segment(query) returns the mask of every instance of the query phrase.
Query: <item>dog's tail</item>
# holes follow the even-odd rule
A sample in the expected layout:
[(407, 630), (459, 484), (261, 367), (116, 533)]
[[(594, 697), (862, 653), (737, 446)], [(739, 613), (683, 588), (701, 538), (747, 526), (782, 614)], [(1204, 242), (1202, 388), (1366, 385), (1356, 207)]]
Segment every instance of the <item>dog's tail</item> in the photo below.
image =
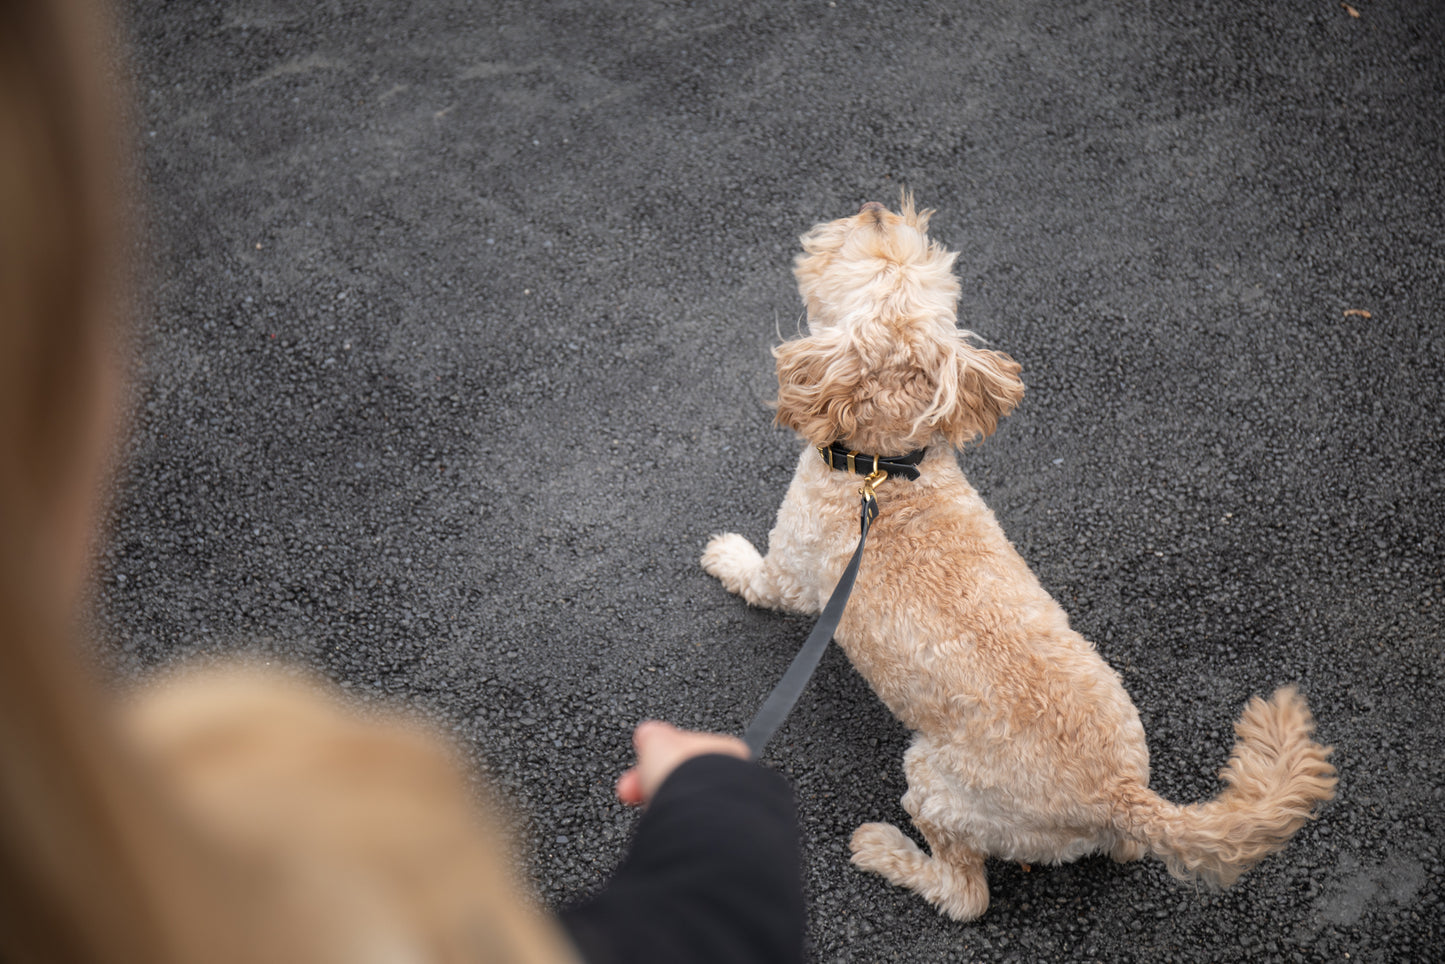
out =
[(1227, 886), (1265, 857), (1281, 848), (1312, 815), (1316, 806), (1333, 798), (1336, 782), (1335, 771), (1327, 759), (1332, 751), (1313, 740), (1314, 722), (1305, 700), (1293, 686), (1280, 688), (1268, 701), (1255, 696), (1235, 726), (1237, 741), (1232, 756), (1219, 775), (1228, 786), (1215, 800), (1189, 806), (1174, 805), (1143, 786), (1124, 790), (1115, 819), (1116, 830), (1141, 843), (1166, 863), (1172, 875), (1199, 879), (1216, 886)]

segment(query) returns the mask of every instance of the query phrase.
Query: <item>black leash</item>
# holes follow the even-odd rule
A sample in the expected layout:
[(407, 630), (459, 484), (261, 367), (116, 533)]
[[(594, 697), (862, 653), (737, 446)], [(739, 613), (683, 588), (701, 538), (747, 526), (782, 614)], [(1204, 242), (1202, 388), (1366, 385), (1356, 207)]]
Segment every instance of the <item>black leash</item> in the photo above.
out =
[(818, 451), (830, 467), (856, 472), (865, 460), (869, 471), (861, 488), (860, 535), (857, 547), (831, 595), (817, 623), (783, 675), (749, 725), (743, 737), (752, 757), (756, 759), (791, 711), (816, 668), (841, 619), (858, 572), (869, 527), (880, 511), (873, 487), (890, 475), (900, 475), (914, 480), (919, 477), (917, 466), (924, 456), (924, 450), (918, 450), (901, 457), (889, 459), (850, 452), (836, 445), (827, 448), (819, 447)]

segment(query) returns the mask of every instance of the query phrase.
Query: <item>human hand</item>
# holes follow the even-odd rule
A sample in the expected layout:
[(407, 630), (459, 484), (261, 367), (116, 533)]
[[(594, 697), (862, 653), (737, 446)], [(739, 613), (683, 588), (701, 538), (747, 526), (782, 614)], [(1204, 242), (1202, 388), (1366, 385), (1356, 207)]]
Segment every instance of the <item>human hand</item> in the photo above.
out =
[(729, 735), (682, 730), (662, 721), (647, 721), (637, 726), (633, 734), (633, 741), (637, 754), (637, 763), (621, 775), (616, 784), (616, 795), (621, 802), (630, 805), (647, 804), (661, 785), (677, 766), (696, 756), (717, 753), (748, 759), (749, 752), (741, 739)]

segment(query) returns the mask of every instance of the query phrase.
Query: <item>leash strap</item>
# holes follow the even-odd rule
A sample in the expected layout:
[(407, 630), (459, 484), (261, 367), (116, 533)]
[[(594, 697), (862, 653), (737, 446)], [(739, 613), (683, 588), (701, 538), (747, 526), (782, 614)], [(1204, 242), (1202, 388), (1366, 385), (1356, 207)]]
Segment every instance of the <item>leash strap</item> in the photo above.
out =
[(824, 608), (820, 618), (783, 675), (749, 725), (743, 737), (753, 759), (758, 759), (763, 749), (792, 710), (815, 670), (840, 621), (858, 572), (868, 531), (879, 510), (873, 486), (882, 476), (870, 475), (860, 491), (862, 498), (860, 521), (860, 536), (857, 547)]

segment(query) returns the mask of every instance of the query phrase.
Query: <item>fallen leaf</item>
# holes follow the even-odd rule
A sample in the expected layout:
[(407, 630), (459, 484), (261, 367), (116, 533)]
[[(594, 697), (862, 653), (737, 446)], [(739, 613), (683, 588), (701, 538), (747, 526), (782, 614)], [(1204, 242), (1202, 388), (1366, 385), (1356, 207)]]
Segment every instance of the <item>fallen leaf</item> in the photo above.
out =
[(1369, 320), (1372, 316), (1368, 310), (1356, 308), (1352, 308), (1343, 310), (1343, 317), (1360, 317)]
[(1359, 19), (1361, 15), (1358, 10), (1347, 3), (1341, 3), (1341, 7), (1353, 18)]

